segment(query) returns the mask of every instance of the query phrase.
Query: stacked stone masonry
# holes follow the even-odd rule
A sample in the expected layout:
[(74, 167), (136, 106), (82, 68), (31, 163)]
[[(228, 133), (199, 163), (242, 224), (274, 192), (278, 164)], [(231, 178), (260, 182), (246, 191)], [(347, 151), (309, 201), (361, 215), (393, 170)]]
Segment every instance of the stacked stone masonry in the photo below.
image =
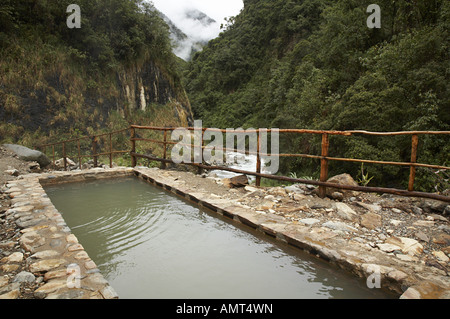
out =
[[(14, 273), (24, 262), (27, 268), (12, 276), (4, 275), (0, 277), (0, 299), (15, 299), (19, 297), (23, 284), (35, 282), (35, 290), (28, 293), (28, 298), (67, 299), (114, 299), (119, 297), (100, 272), (95, 263), (88, 255), (82, 245), (71, 231), (44, 191), (42, 185), (54, 183), (77, 182), (88, 180), (124, 176), (128, 176), (132, 173), (132, 169), (122, 168), (108, 170), (94, 169), (89, 171), (67, 172), (57, 172), (49, 174), (28, 174), (15, 181), (8, 182), (6, 192), (11, 198), (11, 206), (5, 213), (7, 219), (13, 220), (20, 229), (19, 244), (20, 250), (0, 260), (0, 271), (5, 274)], [(1, 245), (15, 246), (15, 242), (7, 242)]]

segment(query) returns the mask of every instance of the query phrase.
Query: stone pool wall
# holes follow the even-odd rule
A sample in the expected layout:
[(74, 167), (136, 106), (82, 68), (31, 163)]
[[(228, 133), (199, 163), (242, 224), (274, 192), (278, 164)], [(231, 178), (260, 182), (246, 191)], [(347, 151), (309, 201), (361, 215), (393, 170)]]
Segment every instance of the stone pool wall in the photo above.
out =
[[(65, 222), (62, 216), (56, 209), (41, 186), (56, 183), (78, 182), (96, 179), (130, 176), (132, 172), (131, 168), (106, 169), (93, 169), (88, 171), (66, 172), (58, 172), (42, 174), (29, 174), (18, 180), (7, 183), (6, 193), (11, 197), (11, 206), (6, 212), (6, 218), (14, 221), (20, 230), (19, 239), (20, 249), (1, 260), (2, 273), (14, 273), (22, 266), (21, 271), (8, 280), (8, 275), (0, 276), (0, 290), (4, 292), (0, 297), (7, 299), (13, 299), (21, 297), (21, 289), (24, 284), (32, 287), (33, 291), (27, 293), (25, 298), (72, 299), (115, 299), (119, 297), (100, 272), (95, 263), (89, 256)], [(15, 246), (15, 242), (3, 244)]]

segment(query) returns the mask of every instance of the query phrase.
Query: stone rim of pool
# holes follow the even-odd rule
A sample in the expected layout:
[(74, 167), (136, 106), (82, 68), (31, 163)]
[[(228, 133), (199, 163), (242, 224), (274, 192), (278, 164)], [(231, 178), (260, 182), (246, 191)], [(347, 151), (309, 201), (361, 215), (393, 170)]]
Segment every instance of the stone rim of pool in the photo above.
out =
[[(50, 184), (72, 182), (135, 175), (156, 185), (208, 208), (245, 225), (256, 228), (270, 236), (287, 241), (291, 245), (317, 255), (330, 263), (353, 273), (356, 277), (367, 278), (373, 273), (373, 266), (379, 266), (383, 284), (403, 298), (441, 298), (448, 293), (448, 278), (444, 278), (431, 269), (427, 275), (422, 277), (414, 275), (414, 264), (402, 262), (389, 255), (365, 249), (354, 244), (343, 247), (336, 244), (332, 238), (324, 243), (318, 244), (316, 238), (304, 228), (283, 223), (267, 223), (268, 216), (256, 215), (251, 211), (230, 202), (226, 203), (217, 198), (211, 198), (209, 193), (185, 188), (168, 175), (166, 170), (152, 169), (142, 167), (132, 168), (119, 167), (112, 169), (93, 169), (84, 171), (58, 172), (25, 175), (23, 179), (8, 183), (6, 192), (15, 195), (14, 202), (17, 206), (10, 209), (9, 214), (31, 214), (29, 222), (22, 230), (21, 244), (31, 253), (37, 253), (47, 249), (50, 241), (56, 236), (65, 243), (66, 253), (70, 249), (82, 257), (83, 248), (75, 236), (71, 233), (62, 217), (49, 200), (42, 187)], [(81, 296), (76, 294), (66, 297), (81, 298), (119, 298), (114, 290), (99, 272), (94, 262), (89, 259), (84, 265), (83, 272), (92, 267), (83, 280), (90, 289), (89, 293)], [(54, 298), (67, 293), (68, 289), (63, 284), (69, 275), (61, 267), (54, 267), (57, 258), (52, 258), (53, 268), (48, 265), (42, 270), (45, 275), (45, 284), (39, 289), (49, 298)], [(78, 260), (67, 258), (62, 266), (66, 266)], [(39, 266), (38, 261), (44, 266), (43, 260), (33, 259), (31, 265)], [(426, 289), (437, 291), (433, 296), (427, 295)], [(33, 202), (30, 209), (26, 204), (31, 198)], [(42, 238), (46, 243), (40, 245)], [(21, 204), (24, 208), (18, 209)]]

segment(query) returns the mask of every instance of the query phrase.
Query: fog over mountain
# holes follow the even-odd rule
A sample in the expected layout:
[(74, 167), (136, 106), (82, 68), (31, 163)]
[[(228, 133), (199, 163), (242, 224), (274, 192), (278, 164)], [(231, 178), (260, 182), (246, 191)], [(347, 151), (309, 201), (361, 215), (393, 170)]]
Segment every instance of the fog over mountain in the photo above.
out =
[(224, 23), (224, 19), (228, 17), (237, 15), (243, 7), (243, 0), (229, 0), (227, 1), (217, 0), (154, 0), (152, 2), (157, 10), (163, 14), (163, 17), (170, 27), (171, 31), (171, 36), (175, 46), (174, 53), (181, 58), (185, 60), (189, 60), (195, 52), (200, 51), (205, 44), (210, 40), (218, 36), (221, 31), (220, 26)]
[(220, 31), (220, 27), (216, 21), (208, 16), (204, 13), (194, 8), (185, 8), (175, 21), (172, 20), (163, 13), (162, 16), (170, 28), (172, 41), (174, 42), (174, 53), (179, 57), (187, 61), (195, 52), (200, 51), (205, 44), (210, 40), (216, 37)]

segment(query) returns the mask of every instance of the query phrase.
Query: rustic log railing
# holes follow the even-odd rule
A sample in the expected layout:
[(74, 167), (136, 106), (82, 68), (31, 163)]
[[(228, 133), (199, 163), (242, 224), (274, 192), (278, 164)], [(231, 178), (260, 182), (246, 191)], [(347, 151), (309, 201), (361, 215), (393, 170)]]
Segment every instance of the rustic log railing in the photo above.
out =
[[(355, 191), (393, 194), (403, 196), (428, 198), (450, 202), (450, 197), (434, 193), (414, 191), (416, 168), (421, 167), (445, 170), (450, 170), (448, 166), (427, 164), (417, 162), (419, 135), (450, 135), (450, 131), (415, 131), (393, 132), (373, 132), (357, 130), (343, 131), (335, 131), (300, 129), (276, 129), (278, 133), (309, 134), (320, 135), (322, 139), (321, 144), (321, 155), (279, 153), (281, 154), (269, 154), (261, 152), (260, 130), (253, 129), (239, 131), (234, 129), (233, 133), (257, 133), (257, 152), (246, 151), (246, 154), (256, 155), (256, 171), (248, 171), (222, 166), (207, 165), (203, 163), (183, 163), (207, 170), (222, 170), (242, 174), (251, 175), (256, 177), (255, 185), (260, 186), (261, 178), (315, 185), (319, 187), (319, 196), (325, 197), (327, 188), (336, 188)], [(45, 151), (47, 147), (52, 147), (53, 163), (55, 158), (54, 145), (62, 145), (64, 166), (67, 170), (66, 157), (66, 144), (76, 142), (78, 147), (79, 166), (81, 170), (81, 159), (85, 157), (94, 157), (94, 166), (97, 166), (97, 157), (103, 155), (109, 155), (111, 168), (113, 155), (121, 153), (129, 153), (131, 157), (131, 166), (136, 167), (139, 158), (161, 162), (162, 167), (166, 168), (166, 163), (176, 163), (172, 160), (167, 158), (167, 148), (171, 145), (185, 145), (180, 142), (168, 141), (168, 133), (179, 128), (171, 127), (161, 127), (132, 125), (128, 128), (94, 136), (84, 137), (40, 146)], [(330, 136), (336, 135), (349, 137), (357, 134), (379, 136), (392, 136), (407, 135), (411, 136), (411, 157), (410, 162), (401, 162), (333, 157), (329, 156), (330, 142)], [(409, 167), (410, 171), (407, 190), (383, 187), (377, 187), (342, 185), (327, 182), (329, 161), (339, 161), (387, 165), (404, 166)], [(262, 173), (261, 156), (297, 157), (315, 159), (320, 160), (320, 180), (314, 180), (267, 174)], [(114, 151), (112, 143), (112, 135), (122, 133), (126, 130), (130, 131), (131, 150)], [(136, 153), (136, 142), (149, 142), (162, 146), (162, 158), (154, 155)], [(96, 152), (97, 139), (102, 136), (109, 136), (109, 151), (101, 153)], [(90, 155), (81, 155), (79, 142), (84, 139), (92, 139), (92, 150)], [(135, 131), (142, 130), (163, 133), (163, 139), (145, 138)], [(219, 129), (201, 128), (202, 133), (201, 140), (201, 149), (209, 148), (203, 144), (203, 134), (206, 130), (226, 133), (227, 130)], [(234, 152), (239, 150), (222, 147), (220, 150)], [(273, 129), (264, 129), (266, 133), (271, 133)], [(198, 128), (188, 127), (187, 130), (198, 130)], [(185, 144), (191, 147), (199, 147), (194, 144)]]
[[(51, 157), (52, 161), (52, 167), (55, 168), (56, 156), (55, 147), (60, 146), (62, 150), (62, 155), (64, 170), (68, 170), (68, 164), (67, 159), (73, 157), (78, 158), (78, 168), (82, 170), (82, 159), (87, 158), (92, 158), (94, 167), (98, 167), (98, 158), (101, 156), (109, 156), (109, 166), (113, 167), (113, 155), (130, 153), (130, 150), (114, 150), (112, 140), (112, 136), (118, 134), (128, 131), (129, 128), (119, 130), (90, 136), (85, 136), (48, 144), (39, 145), (37, 148), (46, 154), (47, 148), (51, 147), (52, 153)], [(97, 149), (99, 139), (106, 136), (107, 140), (105, 144), (108, 146), (108, 151), (98, 153), (98, 147)], [(86, 140), (90, 145), (91, 154), (82, 154), (81, 149), (81, 142)], [(67, 154), (67, 146), (76, 143), (77, 150), (77, 154)]]

